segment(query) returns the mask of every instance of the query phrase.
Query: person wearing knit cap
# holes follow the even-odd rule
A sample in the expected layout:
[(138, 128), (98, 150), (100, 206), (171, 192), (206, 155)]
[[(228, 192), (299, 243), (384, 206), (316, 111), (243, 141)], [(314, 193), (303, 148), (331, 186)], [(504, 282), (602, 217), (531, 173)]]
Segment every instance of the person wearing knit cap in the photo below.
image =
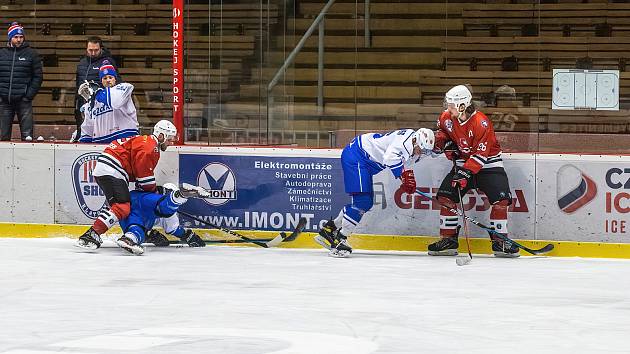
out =
[[(9, 46), (13, 46), (18, 47), (23, 43), (24, 39), (24, 31), (23, 26), (19, 25), (17, 22), (13, 22), (9, 27), (8, 32), (8, 42)], [(15, 41), (11, 41), (15, 38)]]
[[(87, 81), (97, 83), (100, 85), (99, 70), (105, 61), (107, 61), (116, 68), (116, 63), (112, 56), (110, 50), (106, 48), (101, 38), (97, 36), (89, 36), (85, 42), (85, 50), (84, 55), (80, 57), (76, 67), (75, 82), (75, 92), (77, 92), (82, 84)], [(76, 137), (71, 140), (76, 143), (81, 135), (80, 127), (83, 122), (83, 114), (80, 108), (87, 102), (80, 94), (75, 94), (74, 111), (76, 130)], [(117, 82), (121, 82), (120, 76), (117, 76)]]
[[(116, 68), (108, 61), (104, 61), (98, 71), (102, 87), (87, 96), (85, 104), (81, 108), (84, 115), (79, 142), (94, 143), (109, 143), (115, 140), (138, 135), (138, 124), (136, 110), (132, 96), (134, 86), (129, 83), (117, 83), (117, 77)], [(88, 87), (80, 88), (79, 93), (87, 91)], [(86, 82), (82, 87), (90, 84)]]
[(7, 46), (0, 49), (0, 140), (11, 140), (11, 134), (14, 117), (17, 115), (22, 140), (32, 140), (33, 134), (33, 120), (32, 101), (40, 89), (43, 79), (42, 63), (38, 54), (25, 40), (25, 32), (23, 26), (16, 22), (9, 24), (7, 32)]
[(105, 87), (112, 87), (116, 85), (117, 72), (114, 66), (107, 61), (104, 61), (102, 66), (99, 69), (99, 78), (104, 88)]

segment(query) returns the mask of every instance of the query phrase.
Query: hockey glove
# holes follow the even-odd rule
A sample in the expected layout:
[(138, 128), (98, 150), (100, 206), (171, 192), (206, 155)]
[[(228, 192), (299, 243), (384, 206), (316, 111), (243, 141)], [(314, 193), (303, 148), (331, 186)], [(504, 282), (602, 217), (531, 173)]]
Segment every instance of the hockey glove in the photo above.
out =
[(446, 143), (444, 150), (445, 157), (450, 160), (453, 161), (457, 160), (461, 155), (457, 145), (454, 142), (450, 141)]
[(456, 172), (453, 177), (452, 180), (451, 184), (453, 188), (456, 188), (465, 189), (471, 181), (473, 173), (469, 170), (464, 168), (456, 168)]
[(206, 243), (196, 234), (190, 229), (186, 229), (185, 232), (184, 236), (181, 238), (191, 247), (205, 247)]
[(92, 97), (97, 90), (98, 90), (99, 86), (96, 82), (92, 81), (88, 81), (86, 80), (79, 86), (78, 90), (78, 94), (81, 95), (86, 102), (89, 102)]
[(416, 187), (416, 183), (414, 174), (413, 170), (409, 169), (411, 170), (405, 170), (401, 175), (402, 186), (401, 187), (407, 194), (411, 194), (415, 193)]

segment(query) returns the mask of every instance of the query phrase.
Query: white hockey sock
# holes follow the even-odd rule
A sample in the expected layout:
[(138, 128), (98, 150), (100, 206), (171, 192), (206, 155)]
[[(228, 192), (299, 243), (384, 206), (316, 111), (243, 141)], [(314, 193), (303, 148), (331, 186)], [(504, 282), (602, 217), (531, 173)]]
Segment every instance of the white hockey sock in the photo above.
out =
[(342, 226), (342, 222), (344, 213), (343, 212), (343, 208), (341, 209), (338, 215), (333, 221), (336, 227), (339, 228)]
[(130, 232), (128, 232), (123, 235), (130, 239), (136, 244), (139, 244), (138, 239), (136, 235)]

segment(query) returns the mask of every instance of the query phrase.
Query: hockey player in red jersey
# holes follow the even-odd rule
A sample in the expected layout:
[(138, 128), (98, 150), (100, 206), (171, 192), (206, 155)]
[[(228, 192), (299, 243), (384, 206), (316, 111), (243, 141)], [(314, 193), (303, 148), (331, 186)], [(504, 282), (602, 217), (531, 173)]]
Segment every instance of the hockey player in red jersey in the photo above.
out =
[(77, 240), (76, 247), (93, 250), (99, 248), (102, 243), (100, 236), (119, 221), (127, 217), (130, 212), (130, 201), (129, 182), (135, 182), (137, 187), (145, 191), (156, 191), (156, 184), (154, 170), (160, 157), (160, 151), (165, 151), (177, 135), (177, 129), (170, 121), (161, 120), (154, 127), (153, 134), (120, 139), (109, 144), (97, 159), (97, 163), (93, 171), (96, 182), (105, 194), (107, 207), (103, 208), (92, 226)]
[[(450, 89), (445, 96), (446, 109), (438, 118), (438, 129), (435, 135), (435, 145), (434, 152), (439, 153), (444, 152), (449, 160), (456, 160), (457, 167), (453, 168), (443, 180), (437, 194), (438, 200), (443, 204), (456, 209), (459, 202), (460, 191), (462, 196), (471, 189), (479, 189), (485, 193), (491, 205), (490, 226), (498, 233), (508, 235), (508, 208), (512, 201), (507, 174), (504, 169), (501, 154), (501, 148), (496, 138), (492, 123), (485, 114), (477, 110), (472, 100), (472, 93), (465, 85), (459, 85)], [(440, 240), (428, 246), (429, 255), (456, 255), (458, 246), (459, 219), (456, 214), (443, 207), (440, 211)], [(518, 257), (518, 247), (497, 237), (491, 233), (492, 249), (496, 257)]]

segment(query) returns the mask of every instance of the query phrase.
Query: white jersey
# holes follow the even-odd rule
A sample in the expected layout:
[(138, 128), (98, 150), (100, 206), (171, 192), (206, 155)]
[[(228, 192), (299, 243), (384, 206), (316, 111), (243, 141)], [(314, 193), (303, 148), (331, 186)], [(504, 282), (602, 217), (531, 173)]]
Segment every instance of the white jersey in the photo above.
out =
[(356, 143), (358, 148), (364, 152), (370, 160), (380, 165), (382, 169), (389, 168), (392, 172), (395, 178), (400, 177), (405, 164), (409, 165), (412, 163), (411, 158), (413, 154), (412, 136), (415, 131), (412, 129), (402, 129), (393, 131), (383, 135), (379, 133), (369, 133), (361, 135), (355, 138), (351, 145)]
[(117, 139), (134, 136), (138, 135), (138, 124), (135, 106), (132, 99), (132, 94), (134, 86), (128, 83), (121, 83), (109, 88), (101, 89), (95, 93), (94, 102), (89, 102), (82, 106), (82, 110), (84, 114), (84, 121), (81, 126), (81, 133), (80, 142), (109, 143)]

